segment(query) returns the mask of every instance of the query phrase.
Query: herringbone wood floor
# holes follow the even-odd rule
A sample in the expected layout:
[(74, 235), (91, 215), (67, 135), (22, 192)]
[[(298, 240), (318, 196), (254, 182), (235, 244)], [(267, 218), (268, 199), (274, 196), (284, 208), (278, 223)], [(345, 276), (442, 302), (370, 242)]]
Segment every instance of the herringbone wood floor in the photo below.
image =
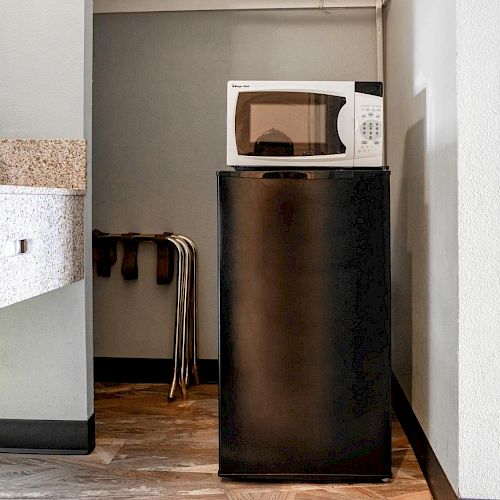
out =
[(393, 421), (393, 482), (386, 484), (366, 484), (248, 483), (223, 480), (217, 477), (217, 386), (203, 385), (190, 388), (190, 400), (167, 403), (166, 396), (169, 386), (159, 384), (109, 385), (97, 385), (95, 406), (97, 427), (97, 447), (90, 456), (61, 456), (0, 454), (0, 498), (38, 498), (61, 499), (90, 498), (137, 498), (232, 500), (339, 500), (373, 498), (390, 498), (394, 500), (429, 500), (431, 496), (412, 450), (397, 420)]

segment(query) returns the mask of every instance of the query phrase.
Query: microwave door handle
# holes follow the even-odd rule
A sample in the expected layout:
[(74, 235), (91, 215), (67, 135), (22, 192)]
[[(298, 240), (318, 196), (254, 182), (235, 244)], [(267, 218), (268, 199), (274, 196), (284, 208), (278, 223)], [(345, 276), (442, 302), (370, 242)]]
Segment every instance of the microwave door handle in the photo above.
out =
[(346, 154), (347, 158), (353, 157), (352, 156), (354, 138), (354, 134), (353, 111), (352, 106), (345, 104), (340, 110), (338, 114), (337, 121), (337, 127), (338, 135), (340, 139), (346, 148)]

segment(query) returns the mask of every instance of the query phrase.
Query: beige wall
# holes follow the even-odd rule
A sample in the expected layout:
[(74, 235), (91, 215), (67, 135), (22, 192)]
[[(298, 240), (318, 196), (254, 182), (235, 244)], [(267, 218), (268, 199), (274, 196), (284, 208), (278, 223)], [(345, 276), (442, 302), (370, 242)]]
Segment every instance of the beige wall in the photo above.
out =
[[(198, 245), (200, 254), (199, 299), (200, 353), (202, 358), (217, 358), (216, 235), (216, 171), (225, 168), (226, 116), (226, 83), (228, 79), (353, 80), (376, 79), (375, 19), (373, 9), (324, 12), (316, 11), (208, 12), (95, 15), (94, 105), (94, 226), (105, 231), (179, 232), (191, 236)], [(118, 264), (114, 267), (112, 278), (95, 278), (95, 351), (97, 356), (171, 358), (174, 302), (174, 286), (160, 287), (155, 284), (155, 258), (153, 245), (143, 244), (139, 257), (140, 276), (138, 282), (123, 282)]]

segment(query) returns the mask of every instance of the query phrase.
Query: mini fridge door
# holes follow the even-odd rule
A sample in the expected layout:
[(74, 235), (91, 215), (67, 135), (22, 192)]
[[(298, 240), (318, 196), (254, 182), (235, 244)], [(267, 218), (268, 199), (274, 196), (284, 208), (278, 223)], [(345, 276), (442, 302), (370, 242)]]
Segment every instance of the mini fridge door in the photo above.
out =
[(391, 477), (390, 386), (390, 271), (389, 248), (389, 171), (368, 169), (289, 172), (218, 172), (220, 414), (220, 476), (240, 478), (316, 480), (379, 480)]

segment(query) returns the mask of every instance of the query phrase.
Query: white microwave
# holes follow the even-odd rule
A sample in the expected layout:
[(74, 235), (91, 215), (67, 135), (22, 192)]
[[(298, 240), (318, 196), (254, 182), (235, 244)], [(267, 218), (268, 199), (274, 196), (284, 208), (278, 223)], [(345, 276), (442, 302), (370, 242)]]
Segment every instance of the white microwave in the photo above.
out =
[(327, 81), (229, 81), (227, 87), (227, 165), (237, 168), (263, 169), (289, 167), (329, 168), (334, 167), (384, 167), (384, 123), (383, 88), (381, 82)]

